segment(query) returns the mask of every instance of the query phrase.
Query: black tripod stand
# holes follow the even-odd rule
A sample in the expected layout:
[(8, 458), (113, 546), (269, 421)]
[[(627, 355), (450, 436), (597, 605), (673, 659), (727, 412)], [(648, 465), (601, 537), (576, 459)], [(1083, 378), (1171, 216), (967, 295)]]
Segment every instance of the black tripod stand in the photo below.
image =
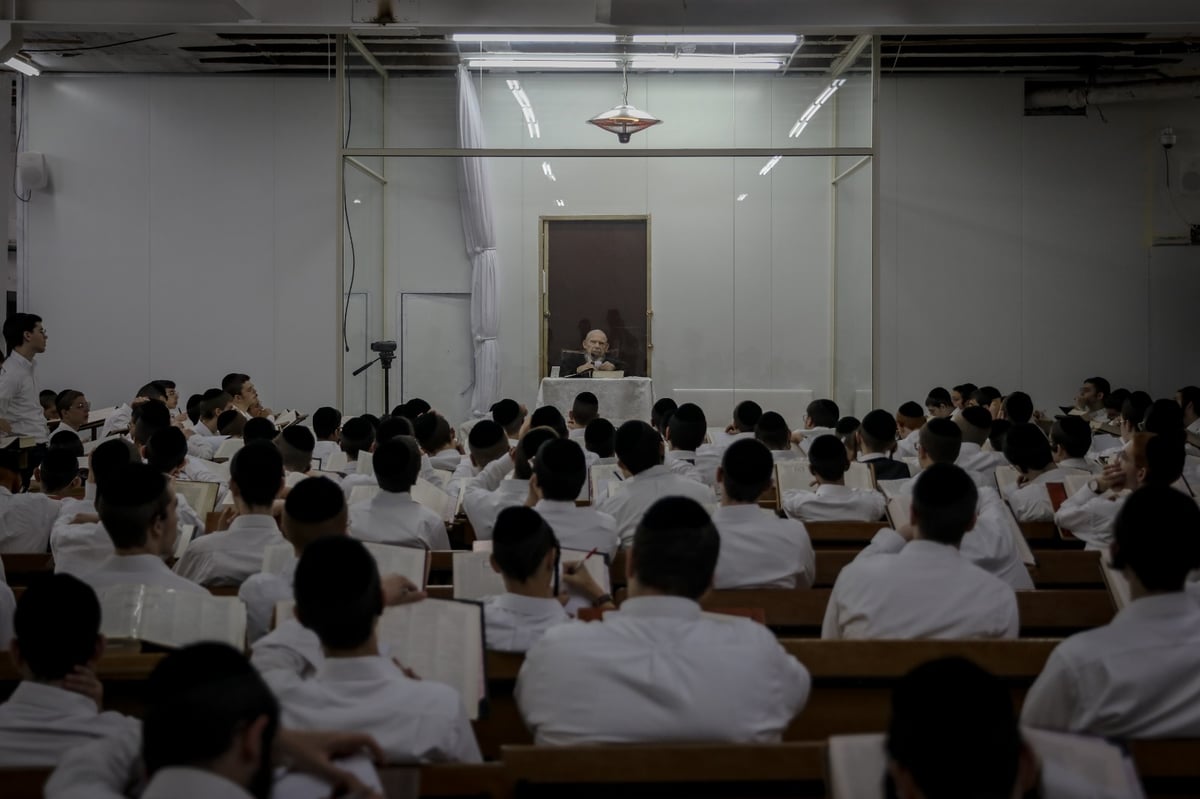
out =
[(378, 353), (377, 357), (352, 372), (352, 376), (357, 376), (366, 370), (377, 362), (381, 363), (384, 373), (384, 398), (385, 404), (382, 415), (387, 415), (391, 410), (390, 397), (390, 370), (395, 359), (395, 353), (397, 346), (396, 341), (377, 341), (370, 344), (371, 350)]

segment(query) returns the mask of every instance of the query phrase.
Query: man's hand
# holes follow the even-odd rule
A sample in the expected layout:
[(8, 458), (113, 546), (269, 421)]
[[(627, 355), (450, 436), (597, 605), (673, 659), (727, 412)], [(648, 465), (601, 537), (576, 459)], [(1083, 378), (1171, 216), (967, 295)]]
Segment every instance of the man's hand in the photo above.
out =
[(384, 602), (385, 606), (394, 606), (413, 603), (426, 598), (427, 594), (405, 577), (397, 574), (390, 574), (383, 577), (381, 583)]
[(269, 417), (273, 415), (273, 412), (270, 408), (263, 407), (260, 403), (249, 408), (248, 413), (254, 417)]
[(63, 683), (64, 690), (84, 696), (94, 701), (98, 711), (103, 711), (103, 686), (92, 669), (86, 666), (76, 665), (72, 673), (65, 676)]
[(1105, 465), (1104, 469), (1100, 477), (1096, 478), (1097, 487), (1100, 489), (1100, 493), (1104, 493), (1110, 490), (1122, 490), (1125, 486), (1125, 475), (1122, 466), (1118, 463), (1113, 462)]
[(334, 789), (332, 795), (337, 796), (351, 795), (355, 797), (383, 799), (381, 795), (362, 783), (357, 777), (337, 767), (333, 760), (366, 752), (377, 765), (384, 761), (383, 751), (371, 736), (355, 733), (304, 731), (280, 729), (276, 738), (274, 755), (277, 763), (285, 765), (294, 770), (308, 773), (329, 783)]
[(562, 579), (563, 583), (581, 593), (593, 602), (606, 593), (603, 589), (583, 566), (583, 560), (564, 562), (563, 567), (563, 574)]
[(94, 513), (79, 513), (74, 516), (69, 523), (72, 524), (98, 523), (100, 520), (98, 515)]
[(616, 371), (616, 366), (612, 363), (608, 361), (604, 361), (598, 368), (601, 371)]
[(588, 373), (594, 370), (594, 365), (590, 362), (586, 362), (577, 368), (576, 374), (583, 374)]

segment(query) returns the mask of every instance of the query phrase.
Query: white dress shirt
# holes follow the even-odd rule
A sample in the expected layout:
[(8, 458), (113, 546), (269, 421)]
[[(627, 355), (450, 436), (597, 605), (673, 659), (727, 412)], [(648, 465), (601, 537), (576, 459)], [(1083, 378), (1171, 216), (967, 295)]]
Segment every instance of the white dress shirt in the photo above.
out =
[(508, 507), (524, 505), (528, 497), (529, 480), (503, 479), (514, 467), (511, 457), (502, 457), (490, 463), (468, 482), (464, 492), (463, 507), (478, 540), (490, 540), (496, 519), (501, 511)]
[(918, 458), (917, 447), (919, 443), (919, 439), (920, 429), (913, 431), (899, 441), (897, 448), (894, 454), (894, 458), (898, 460), (904, 458)]
[(294, 559), (287, 563), (282, 574), (259, 573), (250, 576), (239, 587), (238, 596), (245, 606), (247, 615), (247, 641), (252, 644), (267, 634), (270, 630), (276, 604), (281, 601), (293, 600), (293, 581), (295, 568), (298, 561)]
[(337, 441), (319, 440), (315, 442), (313, 453), (313, 457), (319, 460), (322, 465), (321, 468), (324, 469), (324, 464), (326, 464), (331, 456), (340, 451), (340, 445)]
[(61, 432), (69, 432), (75, 435), (76, 438), (81, 438), (78, 430), (60, 420), (59, 423), (50, 434), (51, 438)]
[(669, 496), (681, 496), (690, 498), (706, 506), (712, 505), (715, 499), (712, 489), (695, 481), (673, 473), (664, 465), (659, 464), (624, 480), (621, 484), (621, 490), (607, 498), (597, 506), (597, 510), (609, 514), (616, 520), (618, 533), (623, 545), (632, 541), (637, 527), (645, 513), (659, 499)]
[(429, 457), (432, 468), (453, 473), (461, 463), (465, 456), (456, 449), (451, 448), (442, 450), (435, 454)]
[(1074, 474), (1083, 474), (1082, 470), (1051, 468), (1023, 485), (1012, 484), (1006, 491), (1005, 498), (1018, 522), (1034, 522), (1053, 521), (1055, 513), (1052, 502), (1046, 487), (1046, 483), (1061, 483), (1066, 476)]
[(520, 710), (538, 745), (651, 742), (775, 742), (807, 701), (812, 682), (806, 669), (785, 651), (768, 628), (748, 619), (702, 617), (699, 604), (681, 597), (657, 596), (631, 598), (602, 622), (558, 625), (547, 631), (527, 653), (514, 693)]
[(140, 731), (140, 724), (136, 719), (111, 711), (100, 712), (92, 699), (56, 686), (22, 680), (7, 701), (0, 705), (0, 767), (13, 768), (54, 767), (65, 752), (81, 744), (126, 730)]
[(984, 451), (980, 444), (963, 441), (955, 465), (965, 470), (978, 487), (992, 487), (996, 486), (995, 471), (997, 467), (1008, 464), (1002, 453)]
[(273, 517), (265, 514), (251, 514), (237, 516), (226, 531), (210, 533), (196, 538), (188, 547), (174, 569), (181, 576), (201, 585), (238, 585), (250, 576), (261, 571), (264, 551), (268, 546), (286, 543)]
[(1079, 458), (1066, 458), (1058, 462), (1058, 468), (1064, 470), (1073, 470), (1093, 474), (1099, 474), (1104, 470), (1100, 464), (1090, 461), (1084, 457)]
[(665, 454), (664, 463), (671, 472), (707, 485), (712, 486), (715, 479), (715, 469), (707, 481), (702, 476), (699, 466), (700, 462), (695, 451), (677, 450), (668, 450)]
[(1055, 523), (1061, 528), (1068, 530), (1076, 537), (1086, 542), (1086, 549), (1097, 550), (1109, 545), (1112, 540), (1112, 525), (1124, 502), (1132, 492), (1127, 490), (1116, 492), (1110, 490), (1102, 493), (1096, 493), (1090, 485), (1082, 487), (1064, 501), (1054, 516)]
[(445, 761), (478, 762), (482, 759), (462, 701), (457, 691), (447, 685), (427, 680), (414, 680), (405, 675), (395, 663), (381, 655), (343, 658), (326, 658), (312, 679), (303, 679), (288, 671), (267, 671), (263, 677), (280, 702), (283, 725), (289, 728), (307, 730), (342, 729), (370, 734), (380, 744), (388, 763), (434, 762)]
[(886, 508), (886, 499), (880, 491), (851, 488), (843, 485), (821, 484), (813, 491), (786, 490), (782, 499), (782, 507), (789, 516), (807, 521), (874, 521), (882, 518)]
[(298, 620), (293, 617), (280, 620), (273, 630), (252, 644), (250, 656), (251, 664), (262, 674), (273, 671), (285, 671), (301, 677), (308, 677), (316, 673), (325, 660), (319, 640), (315, 633), (301, 625)]
[[(114, 546), (102, 523), (98, 522), (71, 523), (77, 514), (96, 514), (93, 499), (77, 500), (69, 499), (61, 501), (59, 513), (52, 527), (49, 543), (55, 566), (55, 573), (66, 573), (78, 576), (94, 569), (114, 553)], [(88, 493), (94, 493), (94, 484), (87, 484)]]
[(716, 469), (721, 465), (725, 452), (735, 441), (754, 437), (754, 432), (741, 432), (734, 434), (725, 434), (719, 437), (711, 443), (701, 445), (694, 453), (695, 465), (695, 474), (701, 482), (710, 487), (716, 486)]
[(489, 650), (510, 652), (526, 652), (550, 627), (572, 621), (562, 603), (556, 598), (534, 598), (506, 592), (486, 599), (483, 604), (485, 627), (485, 642)]
[(141, 799), (254, 799), (252, 795), (241, 786), (212, 771), (190, 767), (177, 766), (161, 768), (151, 778), (145, 790), (141, 795)]
[(1186, 427), (1186, 431), (1195, 434), (1200, 435), (1200, 418), (1199, 418)]
[(720, 536), (720, 550), (713, 580), (715, 589), (758, 588), (806, 588), (811, 586), (815, 577), (815, 557), (808, 534), (801, 521), (782, 519), (754, 504), (720, 506), (711, 516)]
[(971, 563), (953, 546), (920, 539), (906, 543), (893, 529), (878, 532), (868, 547), (838, 574), (822, 625), (822, 639), (1015, 638), (1020, 628), (1015, 594), (1009, 585)]
[[(355, 487), (362, 486), (378, 486), (378, 482), (375, 476), (371, 475), (355, 473), (350, 473), (345, 475), (340, 482), (346, 502), (350, 503), (351, 496)], [(360, 499), (356, 504), (361, 504), (366, 501)]]
[(813, 441), (818, 437), (822, 435), (836, 435), (836, 429), (827, 427), (814, 427), (809, 429), (802, 429), (794, 432), (801, 434), (799, 446), (802, 452), (806, 455)]
[(1109, 624), (1071, 636), (1056, 647), (1025, 699), (1021, 716), (1023, 725), (1115, 738), (1186, 738), (1200, 736), (1200, 616), (1200, 605), (1184, 591), (1138, 598), (1117, 613)]
[(0, 641), (5, 642), (2, 649), (7, 650), (14, 636), (14, 616), (16, 604), (15, 596), (6, 582), (0, 581)]
[(49, 537), (61, 507), (61, 502), (43, 493), (23, 493), (14, 495), (7, 487), (0, 487), (0, 553), (43, 553), (48, 551)]
[(119, 430), (126, 430), (131, 426), (132, 414), (132, 407), (127, 403), (121, 403), (113, 413), (108, 416), (98, 435), (98, 439), (102, 440), (107, 438)]
[(49, 439), (47, 422), (40, 402), (34, 361), (14, 350), (0, 367), (0, 418), (7, 420), (10, 424), (14, 435), (34, 438), (37, 443), (47, 443)]
[(356, 504), (350, 508), (350, 534), (360, 540), (410, 547), (441, 550), (450, 550), (450, 543), (444, 522), (437, 514), (413, 500), (409, 492), (390, 492), (382, 490), (367, 501)]
[(152, 554), (123, 555), (113, 554), (94, 569), (79, 575), (80, 579), (89, 585), (97, 592), (104, 588), (117, 585), (148, 585), (190, 593), (208, 594), (205, 588), (172, 572), (161, 558)]
[(555, 534), (561, 548), (589, 552), (594, 548), (611, 558), (615, 554), (619, 544), (615, 519), (611, 515), (586, 507), (577, 507), (574, 501), (540, 499), (533, 507)]

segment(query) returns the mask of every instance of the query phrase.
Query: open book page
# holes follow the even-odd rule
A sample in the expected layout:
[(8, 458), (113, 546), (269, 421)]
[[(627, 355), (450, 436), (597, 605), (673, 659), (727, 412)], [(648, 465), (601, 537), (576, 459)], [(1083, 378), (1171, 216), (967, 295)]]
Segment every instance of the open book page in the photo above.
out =
[(599, 464), (591, 467), (589, 471), (589, 481), (590, 495), (595, 503), (596, 498), (603, 495), (603, 490), (610, 482), (623, 482), (623, 476), (620, 471), (620, 467), (615, 464)]
[[(611, 583), (609, 566), (605, 558), (601, 553), (596, 553), (587, 559), (588, 552), (569, 549), (562, 549), (560, 564), (560, 585), (566, 586), (561, 573), (566, 563), (583, 560), (585, 569), (598, 584), (603, 588), (606, 593), (611, 593)], [(568, 599), (565, 609), (572, 616), (576, 615), (579, 609), (592, 607), (591, 599), (567, 587)]]
[(1087, 484), (1096, 476), (1091, 474), (1071, 474), (1063, 477), (1061, 481), (1064, 487), (1065, 493), (1068, 498), (1072, 496), (1081, 489), (1086, 488)]
[(461, 480), (458, 489), (455, 506), (455, 517), (466, 514), (463, 506), (466, 489), (470, 482), (469, 480)]
[(479, 718), (480, 702), (485, 696), (483, 621), (482, 605), (454, 600), (427, 599), (420, 602), (387, 608), (381, 617), (378, 628), (378, 636), (381, 646), (387, 645), (390, 655), (415, 672), (420, 678), (450, 685), (458, 690), (469, 718), (473, 720)]
[(874, 490), (874, 486), (869, 465), (865, 463), (855, 461), (851, 463), (849, 468), (845, 475), (845, 484), (847, 487), (867, 490)]
[[(271, 799), (325, 799), (331, 795), (331, 786), (324, 780), (299, 771), (287, 771), (276, 778), (271, 788)], [(337, 768), (352, 774), (366, 786), (374, 790), (381, 796), (385, 795), (391, 799), (415, 799), (421, 794), (414, 783), (410, 792), (396, 791), (391, 783), (385, 793), (379, 774), (368, 756), (356, 755), (351, 757), (338, 759), (332, 762)], [(396, 776), (402, 777), (410, 771), (415, 781), (419, 781), (419, 773), (414, 769), (394, 769)]]
[(1002, 497), (1006, 497), (1008, 492), (1017, 485), (1019, 474), (1014, 467), (1007, 465), (998, 466), (995, 472), (995, 477), (998, 488)]
[(35, 447), (37, 443), (35, 438), (26, 436), (0, 436), (0, 449), (12, 447), (18, 449), (23, 449)]
[(374, 472), (373, 457), (372, 453), (364, 451), (360, 451), (358, 456), (357, 465), (357, 473), (363, 475), (374, 476)]
[(1060, 796), (1086, 796), (1101, 799), (1138, 799), (1145, 796), (1131, 757), (1120, 747), (1101, 738), (1022, 727), (1021, 734), (1042, 763), (1040, 795), (1049, 797)]
[(220, 483), (180, 480), (174, 480), (176, 492), (184, 496), (191, 508), (202, 518), (214, 511), (220, 487)]
[(356, 485), (352, 488), (348, 503), (350, 505), (355, 505), (362, 502), (368, 501), (379, 493), (380, 489), (378, 485), (361, 484), (363, 485)]
[(492, 539), (488, 539), (486, 540), (476, 540), (472, 542), (472, 552), (482, 552), (491, 553), (493, 550)]
[(175, 591), (157, 586), (137, 585), (118, 585), (99, 591), (103, 617), (102, 632), (115, 638), (133, 638), (164, 646), (180, 647), (199, 641), (220, 641), (241, 650), (245, 648), (246, 618), (244, 606), (237, 597), (225, 597)]
[(289, 542), (274, 544), (264, 547), (261, 573), (282, 576), (292, 565), (296, 560), (294, 545)]
[(490, 564), (491, 555), (490, 551), (454, 552), (452, 558), (452, 569), (453, 595), (455, 599), (479, 600), (504, 593), (505, 589), (501, 576), (493, 570)]
[(323, 468), (328, 471), (337, 472), (344, 472), (348, 462), (347, 454), (342, 451), (337, 451), (332, 454), (324, 461)]
[(453, 521), (456, 509), (456, 499), (442, 489), (423, 478), (419, 478), (412, 488), (411, 493), (413, 500), (434, 512), (445, 522)]
[(832, 736), (828, 743), (828, 760), (830, 795), (833, 799), (884, 799), (885, 795), (887, 756), (885, 748), (885, 736), (881, 734)]
[(280, 429), (294, 424), (299, 418), (299, 413), (294, 410), (286, 410), (275, 415), (275, 425)]
[(886, 506), (887, 514), (893, 529), (898, 529), (905, 525), (910, 524), (911, 516), (911, 496), (902, 494), (897, 494), (889, 499)]
[(230, 437), (224, 440), (214, 454), (214, 458), (228, 459), (233, 457), (244, 445), (243, 439)]
[(115, 406), (90, 410), (88, 416), (87, 422), (85, 424), (89, 426), (94, 425), (102, 425), (119, 409)]
[(405, 577), (415, 585), (423, 588), (427, 582), (428, 570), (428, 551), (422, 548), (406, 547), (370, 542), (363, 542), (364, 546), (374, 557), (380, 575), (396, 574)]
[(779, 496), (782, 498), (787, 491), (805, 491), (810, 492), (814, 490), (811, 484), (814, 479), (806, 459), (797, 458), (775, 462), (775, 482)]
[(175, 548), (172, 556), (176, 559), (181, 558), (189, 545), (194, 538), (196, 529), (195, 525), (180, 525)]
[(1123, 573), (1108, 567), (1111, 560), (1110, 549), (1106, 546), (1101, 549), (1101, 571), (1110, 595), (1117, 610), (1122, 610), (1132, 602), (1132, 598), (1130, 585)]
[(909, 494), (903, 488), (910, 482), (911, 478), (906, 479), (890, 480), (882, 480), (878, 481), (877, 486), (878, 490), (882, 492), (886, 498), (891, 499), (894, 497)]

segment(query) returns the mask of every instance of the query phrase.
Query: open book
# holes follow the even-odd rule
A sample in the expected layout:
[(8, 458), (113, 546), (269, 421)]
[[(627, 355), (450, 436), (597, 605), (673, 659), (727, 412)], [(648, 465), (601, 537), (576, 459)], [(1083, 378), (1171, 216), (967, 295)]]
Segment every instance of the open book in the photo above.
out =
[(141, 585), (115, 585), (99, 590), (98, 595), (102, 610), (101, 632), (110, 639), (132, 639), (170, 647), (180, 647), (199, 641), (217, 641), (229, 644), (240, 651), (245, 648), (246, 620), (245, 607), (238, 598), (177, 591), (157, 586)]
[(333, 453), (323, 461), (322, 467), (324, 470), (341, 473), (344, 472), (348, 463), (348, 458), (346, 453), (340, 450)]
[[(369, 542), (361, 542), (374, 558), (380, 575), (398, 574), (408, 579), (415, 585), (423, 587), (427, 581), (429, 566), (428, 550)], [(265, 548), (261, 572), (279, 576), (284, 575), (292, 567), (296, 560), (292, 543), (270, 545)]]
[(1005, 497), (1010, 490), (1018, 484), (1019, 474), (1015, 468), (1010, 465), (1001, 465), (995, 469), (995, 477), (998, 489), (1002, 497)]
[(188, 524), (180, 526), (178, 533), (173, 557), (177, 560), (181, 558), (195, 536), (196, 526)]
[(458, 599), (478, 600), (504, 593), (505, 589), (501, 576), (493, 570), (490, 564), (491, 551), (455, 551), (452, 556), (452, 570), (453, 598)]
[[(560, 564), (560, 585), (566, 586), (561, 577), (565, 562), (584, 561), (584, 568), (606, 593), (611, 593), (610, 569), (606, 556), (598, 553), (587, 559), (588, 552), (569, 549), (562, 549)], [(591, 599), (572, 589), (568, 589), (568, 600), (565, 608), (569, 614), (576, 615), (579, 609), (592, 607)]]
[(33, 437), (11, 435), (13, 436), (0, 436), (0, 449), (14, 448), (15, 449), (25, 449), (37, 446), (37, 439)]
[(911, 516), (911, 496), (902, 494), (896, 494), (888, 499), (886, 509), (888, 518), (893, 529), (897, 530), (904, 525), (910, 524)]
[(185, 498), (192, 509), (203, 519), (216, 509), (216, 503), (220, 487), (220, 483), (180, 480), (175, 480), (175, 490)]
[(213, 458), (230, 459), (245, 445), (243, 439), (230, 437), (224, 440), (214, 454)]
[(105, 408), (93, 409), (89, 411), (88, 418), (84, 426), (89, 427), (91, 426), (102, 425), (114, 414), (118, 411), (118, 406), (111, 406)]
[(422, 478), (418, 478), (411, 490), (413, 500), (431, 510), (447, 523), (453, 520), (457, 510), (457, 499), (439, 487)]
[(357, 462), (356, 473), (361, 475), (374, 476), (373, 453), (365, 451), (360, 451), (358, 455)]
[(282, 430), (284, 428), (303, 421), (307, 416), (295, 410), (289, 409), (275, 415), (275, 423), (278, 429)]
[(624, 477), (618, 465), (614, 464), (599, 464), (592, 467), (589, 471), (588, 489), (594, 505), (599, 497), (605, 496), (605, 490), (611, 482), (623, 482)]

